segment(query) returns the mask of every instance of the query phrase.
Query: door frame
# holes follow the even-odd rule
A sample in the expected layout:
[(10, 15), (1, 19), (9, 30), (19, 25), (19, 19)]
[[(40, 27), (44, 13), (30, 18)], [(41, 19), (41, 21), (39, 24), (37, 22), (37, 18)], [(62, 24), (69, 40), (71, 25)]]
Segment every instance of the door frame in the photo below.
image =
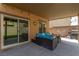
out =
[[(29, 19), (24, 19), (19, 17), (7, 15), (5, 14), (0, 14), (1, 16), (1, 50), (12, 47), (18, 45), (27, 43), (31, 41), (30, 38), (30, 23)], [(28, 21), (28, 41), (22, 42), (19, 43), (19, 35), (18, 36), (18, 42), (16, 43), (4, 46), (4, 28), (3, 27), (4, 17), (8, 17), (12, 18), (17, 19), (18, 23), (18, 25), (17, 32), (19, 29), (19, 20), (23, 20)], [(19, 32), (17, 33), (19, 34)]]

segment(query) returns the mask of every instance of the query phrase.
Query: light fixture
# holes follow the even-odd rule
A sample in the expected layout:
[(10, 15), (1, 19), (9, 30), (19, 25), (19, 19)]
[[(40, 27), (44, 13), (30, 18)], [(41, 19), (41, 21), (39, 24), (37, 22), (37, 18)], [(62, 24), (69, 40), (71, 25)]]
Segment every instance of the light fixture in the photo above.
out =
[(36, 22), (33, 22), (34, 25), (36, 25)]

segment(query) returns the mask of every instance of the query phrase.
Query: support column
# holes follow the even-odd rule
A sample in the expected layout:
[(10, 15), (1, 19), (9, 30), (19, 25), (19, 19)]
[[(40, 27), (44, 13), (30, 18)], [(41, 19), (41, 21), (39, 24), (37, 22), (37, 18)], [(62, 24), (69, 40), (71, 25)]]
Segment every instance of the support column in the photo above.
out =
[(1, 14), (0, 16), (0, 51), (1, 49)]
[(79, 42), (79, 13), (78, 15), (78, 44)]
[(0, 14), (0, 50), (2, 50), (3, 42), (3, 16), (4, 15)]

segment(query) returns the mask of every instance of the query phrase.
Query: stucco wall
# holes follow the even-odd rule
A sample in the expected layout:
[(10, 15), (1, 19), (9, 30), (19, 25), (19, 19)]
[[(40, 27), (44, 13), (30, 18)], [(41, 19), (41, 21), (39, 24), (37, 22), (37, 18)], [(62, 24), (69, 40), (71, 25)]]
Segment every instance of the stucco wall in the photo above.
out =
[(65, 27), (58, 27), (50, 28), (49, 31), (51, 33), (58, 34), (63, 37), (67, 36), (70, 31), (71, 33), (71, 27), (67, 26), (63, 26)]
[[(21, 10), (15, 7), (12, 7), (13, 6), (5, 5), (5, 4), (0, 4), (0, 11), (1, 13), (8, 14), (8, 15), (11, 15), (17, 17), (28, 19), (30, 20), (30, 39), (32, 39), (36, 33), (39, 32), (39, 20), (43, 19), (43, 18), (40, 17), (36, 15), (33, 14), (26, 11)], [(33, 24), (33, 22), (36, 22), (36, 25)], [(47, 23), (47, 20), (46, 19), (44, 19), (46, 22)], [(47, 24), (46, 24), (47, 25)], [(46, 30), (47, 30), (47, 29)]]

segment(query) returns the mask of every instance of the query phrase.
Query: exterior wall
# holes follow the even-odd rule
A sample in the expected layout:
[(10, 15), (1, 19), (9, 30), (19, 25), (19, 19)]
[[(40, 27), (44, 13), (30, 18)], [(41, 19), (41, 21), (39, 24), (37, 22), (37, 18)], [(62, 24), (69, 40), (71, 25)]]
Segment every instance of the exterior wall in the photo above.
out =
[[(0, 4), (0, 12), (2, 13), (11, 15), (16, 16), (22, 18), (29, 19), (30, 21), (30, 38), (33, 38), (34, 37), (34, 33), (35, 35), (39, 30), (39, 20), (42, 19), (44, 19), (40, 17), (28, 12), (24, 11), (21, 10), (15, 7), (9, 6), (10, 5)], [(36, 22), (36, 25), (33, 24), (33, 22)], [(46, 21), (46, 23), (47, 23), (47, 22)]]
[(51, 21), (49, 21), (49, 32), (52, 33), (56, 34), (60, 34), (60, 36), (67, 36), (69, 32), (71, 32), (70, 22), (70, 18), (68, 17), (69, 18), (64, 18)]
[(71, 17), (68, 18), (58, 19), (50, 21), (49, 20), (50, 24), (50, 27), (57, 27), (66, 26), (70, 26), (71, 23), (70, 18)]
[(0, 17), (0, 50), (1, 48), (1, 15)]
[[(30, 29), (29, 30), (30, 30), (30, 39), (34, 38), (35, 34), (39, 32), (39, 20), (40, 20), (44, 18), (42, 18), (38, 16), (28, 12), (26, 11), (23, 11), (15, 7), (12, 7), (13, 6), (5, 5), (5, 4), (0, 4), (0, 12), (1, 14), (7, 14), (7, 15), (10, 15), (16, 17), (27, 19), (30, 21)], [(0, 35), (0, 48), (1, 48), (1, 35)], [(1, 23), (0, 23), (0, 34), (1, 34)], [(44, 21), (46, 21), (46, 25), (48, 24), (47, 21), (45, 18)], [(35, 26), (33, 22), (35, 22), (36, 23)], [(46, 29), (48, 31), (47, 28)], [(1, 19), (1, 18), (0, 18)], [(0, 21), (1, 22), (1, 21)]]
[(53, 20), (49, 21), (49, 30), (56, 28), (54, 29), (58, 28), (56, 29), (60, 28), (58, 29), (65, 27), (69, 27), (71, 23), (70, 18), (70, 17), (66, 18), (65, 18)]
[(71, 27), (67, 26), (63, 27), (56, 27), (49, 29), (50, 33), (59, 34), (60, 34), (60, 36), (64, 37), (68, 35), (69, 32), (71, 32)]

